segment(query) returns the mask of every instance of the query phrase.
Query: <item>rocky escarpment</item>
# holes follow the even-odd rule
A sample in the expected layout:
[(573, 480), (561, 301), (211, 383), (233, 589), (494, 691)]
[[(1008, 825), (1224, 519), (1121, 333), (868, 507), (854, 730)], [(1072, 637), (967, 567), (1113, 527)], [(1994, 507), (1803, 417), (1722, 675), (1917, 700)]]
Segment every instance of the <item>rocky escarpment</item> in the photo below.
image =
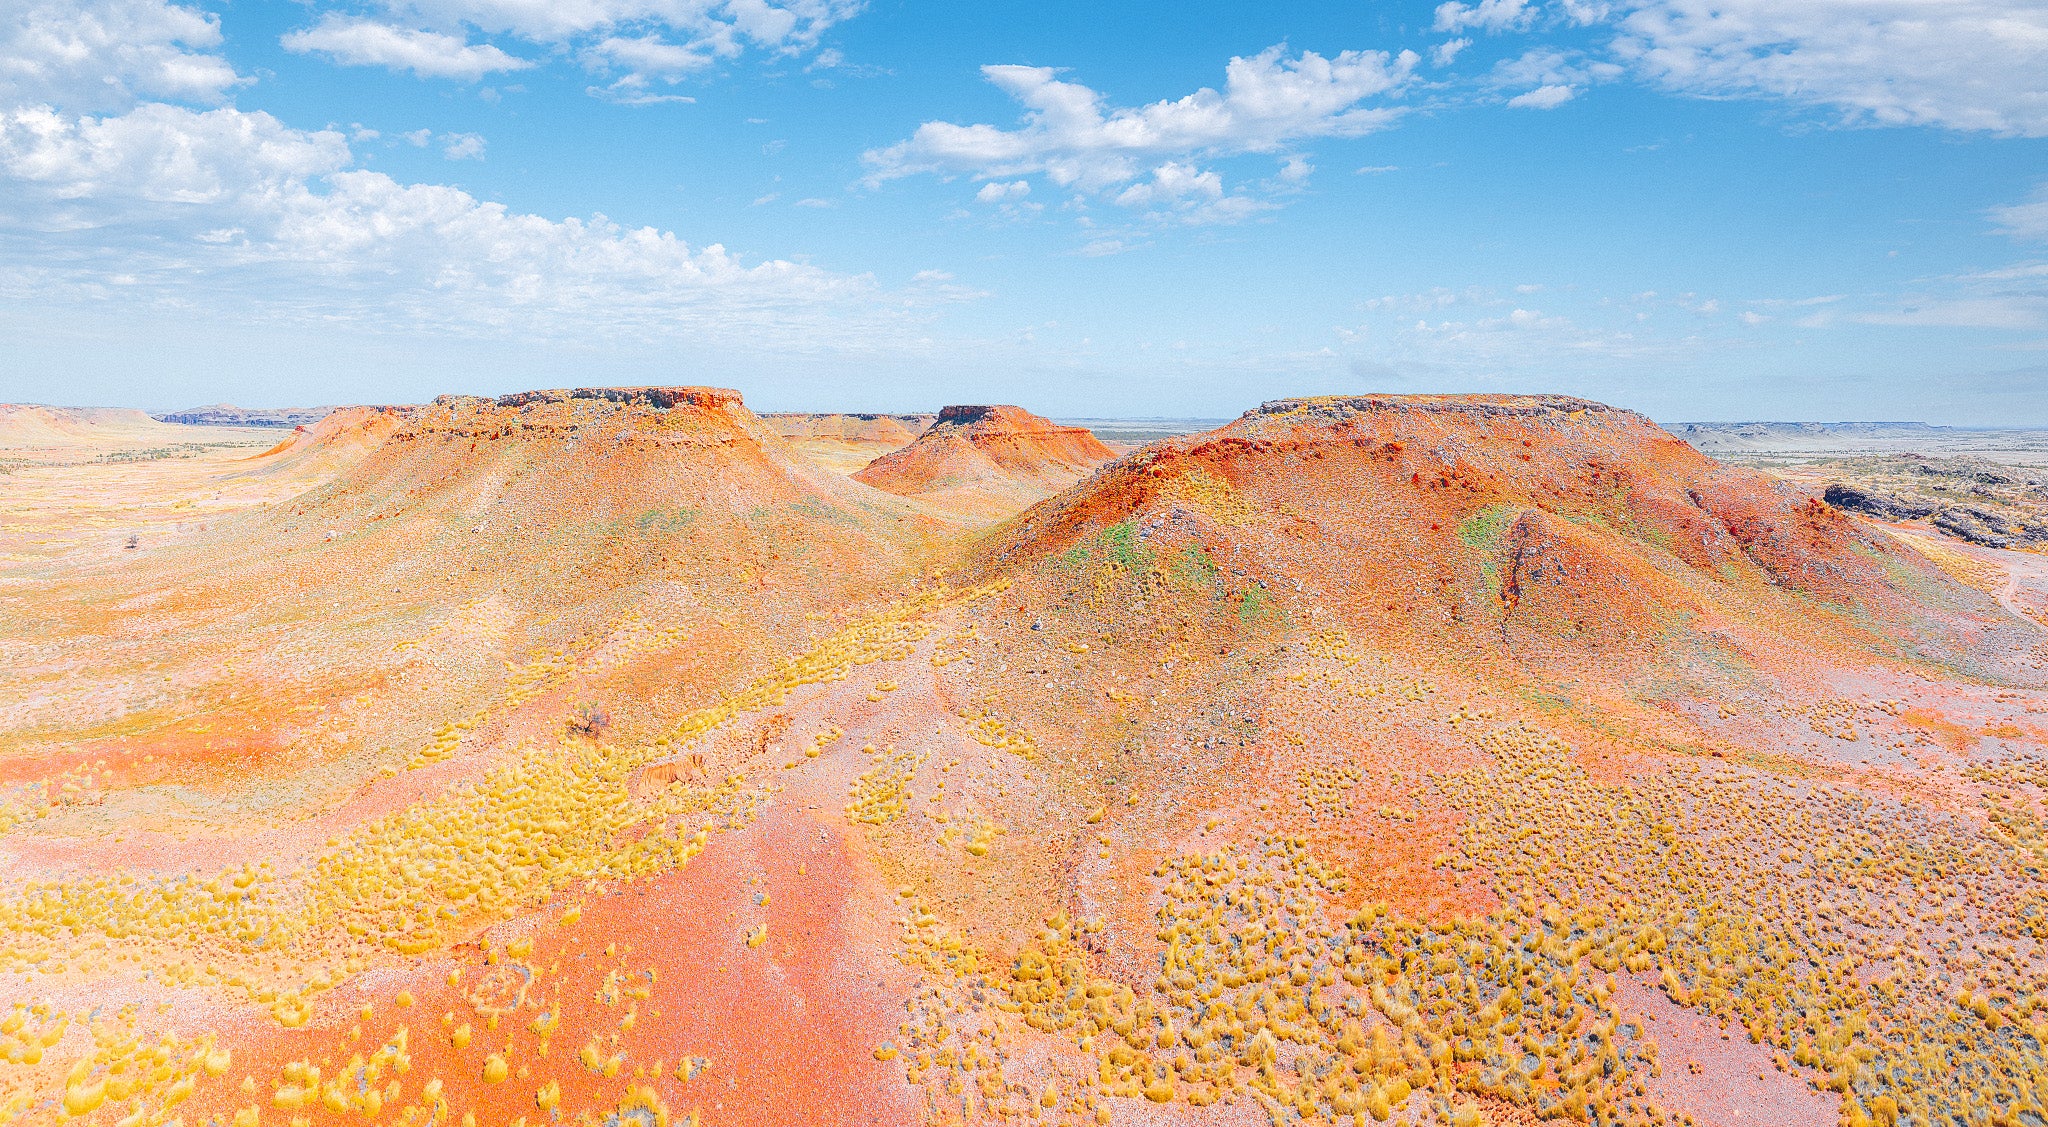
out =
[(1970, 543), (1997, 548), (2032, 548), (2048, 545), (2048, 484), (2034, 471), (1971, 457), (1927, 457), (1908, 455), (1896, 457), (1836, 460), (1808, 468), (1806, 472), (1853, 479), (1830, 482), (1823, 495), (1830, 505), (1884, 521), (1926, 520), (1937, 530)]
[(331, 406), (260, 409), (243, 408), (229, 404), (216, 404), (152, 416), (160, 422), (188, 425), (286, 428), (312, 426), (339, 408)]

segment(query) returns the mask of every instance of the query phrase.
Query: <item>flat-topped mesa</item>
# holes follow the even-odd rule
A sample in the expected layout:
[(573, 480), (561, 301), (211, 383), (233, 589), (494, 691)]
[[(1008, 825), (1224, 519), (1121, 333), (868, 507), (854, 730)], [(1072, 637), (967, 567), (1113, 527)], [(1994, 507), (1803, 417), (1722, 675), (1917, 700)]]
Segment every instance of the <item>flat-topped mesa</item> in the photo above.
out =
[(1487, 479), (1509, 491), (1545, 494), (1564, 482), (1618, 472), (1639, 477), (1680, 477), (1710, 473), (1716, 463), (1637, 412), (1575, 397), (1544, 394), (1375, 394), (1286, 399), (1267, 402), (1207, 436), (1190, 436), (1182, 445), (1201, 439), (1226, 446), (1278, 444), (1285, 448), (1333, 444), (1377, 444), (1390, 452), (1420, 452), (1431, 465), (1420, 468), (1424, 478), (1448, 467), (1470, 477)]
[(1049, 464), (1083, 472), (1116, 455), (1086, 428), (1059, 424), (1013, 405), (951, 405), (944, 407), (926, 436), (935, 440), (956, 436), (964, 439), (1013, 472), (1044, 473)]
[(954, 405), (943, 408), (934, 424), (909, 445), (876, 459), (854, 476), (855, 480), (898, 495), (923, 497), (945, 507), (991, 516), (1002, 515), (1068, 487), (1116, 455), (1086, 428), (1061, 425), (1012, 405)]
[[(1245, 561), (1269, 592), (1300, 593), (1299, 609), (1340, 609), (1363, 630), (1390, 637), (1445, 637), (1449, 651), (1505, 645), (1521, 658), (1552, 652), (1564, 668), (1597, 649), (1604, 660), (1648, 661), (1681, 623), (1712, 620), (1828, 623), (1814, 633), (1882, 646), (1990, 627), (1983, 600), (1947, 581), (1923, 559), (1866, 529), (1810, 492), (1708, 458), (1637, 413), (1571, 397), (1543, 395), (1363, 395), (1272, 401), (1215, 430), (1150, 444), (1031, 509), (981, 548), (963, 575), (994, 579), (1045, 566), (1048, 589), (1074, 582), (1062, 563), (1112, 535), (1142, 540), (1144, 557), (1167, 564), (1186, 551)], [(1823, 606), (1849, 611), (1842, 619), (1813, 613)]]
[(982, 434), (1074, 434), (1094, 436), (1084, 428), (1059, 424), (1014, 405), (949, 405), (942, 408), (933, 426), (959, 428)]
[(1336, 421), (1360, 415), (1387, 412), (1437, 413), (1475, 418), (1534, 418), (1562, 415), (1576, 421), (1589, 414), (1647, 420), (1632, 411), (1581, 398), (1552, 394), (1370, 394), (1362, 395), (1289, 398), (1270, 401), (1245, 414), (1245, 418), (1272, 416), (1304, 416)]
[(311, 426), (340, 408), (333, 406), (266, 408), (243, 408), (230, 404), (222, 403), (191, 408), (152, 416), (161, 422), (190, 425), (290, 428)]
[(62, 407), (36, 404), (0, 403), (0, 447), (61, 447), (113, 436), (159, 435), (168, 436), (177, 433), (176, 428), (157, 422), (139, 410), (120, 408)]
[(388, 436), (271, 519), (293, 527), (311, 526), (441, 564), (458, 559), (536, 583), (543, 574), (576, 572), (592, 583), (639, 582), (668, 574), (727, 587), (783, 585), (808, 610), (832, 591), (885, 582), (930, 518), (808, 463), (745, 407), (737, 391), (698, 386), (532, 390), (498, 397), (448, 396), (388, 415), (339, 411), (330, 425), (353, 424), (366, 437), (389, 425)]
[[(741, 393), (734, 389), (703, 386), (639, 386), (533, 390), (500, 396), (493, 402), (500, 407), (517, 407), (548, 403), (570, 403), (580, 400), (591, 400), (623, 405), (642, 405), (664, 410), (686, 407), (720, 411), (744, 407)], [(463, 397), (444, 396), (437, 399), (437, 403)]]
[(781, 440), (746, 408), (739, 392), (731, 389), (689, 386), (654, 386), (531, 390), (494, 397), (443, 395), (421, 408), (391, 437), (401, 442), (436, 436), (482, 441), (567, 439), (612, 434), (622, 441), (684, 445), (777, 443)]
[(842, 413), (811, 413), (787, 412), (762, 414), (760, 418), (806, 459), (840, 476), (852, 476), (879, 457), (907, 446), (932, 425), (935, 414)]
[(323, 451), (365, 454), (425, 409), (415, 405), (363, 405), (322, 408), (323, 414), (312, 423), (295, 425), (284, 439), (260, 454), (252, 456), (251, 460), (274, 460), (286, 455)]

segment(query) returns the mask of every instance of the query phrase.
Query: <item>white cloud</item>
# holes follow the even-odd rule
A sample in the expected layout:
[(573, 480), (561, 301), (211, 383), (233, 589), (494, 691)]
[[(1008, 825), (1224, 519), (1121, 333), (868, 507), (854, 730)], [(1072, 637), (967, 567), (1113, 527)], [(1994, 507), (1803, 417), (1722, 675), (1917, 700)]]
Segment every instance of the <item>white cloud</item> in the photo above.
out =
[(12, 275), (36, 271), (56, 282), (92, 286), (118, 264), (153, 286), (178, 286), (199, 275), (226, 289), (248, 282), (255, 305), (284, 303), (295, 293), (321, 318), (360, 308), (367, 319), (380, 320), (394, 311), (422, 322), (461, 326), (628, 324), (658, 332), (721, 334), (747, 320), (859, 316), (877, 301), (873, 280), (785, 261), (745, 263), (719, 245), (693, 246), (665, 231), (621, 226), (603, 218), (554, 220), (516, 212), (443, 185), (403, 184), (381, 173), (351, 169), (345, 139), (336, 132), (294, 132), (266, 114), (150, 105), (119, 117), (72, 119), (41, 109), (9, 112), (0, 122), (0, 185), (10, 227), (96, 230), (97, 261), (66, 263), (67, 275), (48, 262), (0, 263)]
[(589, 88), (591, 94), (622, 103), (641, 105), (690, 100), (683, 96), (653, 92), (653, 83), (672, 84), (721, 60), (735, 58), (751, 47), (781, 58), (814, 52), (817, 64), (832, 67), (843, 58), (834, 50), (817, 51), (821, 35), (861, 10), (860, 0), (577, 0), (377, 0), (393, 17), (452, 33), (470, 28), (570, 51), (587, 67), (610, 80)]
[(279, 42), (288, 52), (318, 54), (344, 65), (379, 66), (396, 71), (409, 71), (421, 78), (446, 78), (474, 82), (494, 72), (522, 70), (534, 65), (531, 61), (513, 56), (491, 44), (471, 44), (461, 37), (433, 31), (410, 29), (371, 20), (330, 13), (313, 27), (284, 34)]
[(1669, 355), (1696, 346), (1695, 338), (1670, 339), (1645, 337), (1634, 331), (1583, 326), (1568, 317), (1517, 306), (1503, 315), (1463, 321), (1417, 321), (1395, 334), (1398, 355), (1425, 358), (1440, 364), (1523, 367), (1575, 358), (1630, 360)]
[(1503, 60), (1494, 67), (1488, 78), (1490, 84), (1501, 87), (1552, 85), (1586, 85), (1614, 80), (1625, 73), (1624, 68), (1611, 62), (1589, 58), (1581, 52), (1546, 46), (1527, 50), (1513, 58)]
[(1206, 87), (1186, 96), (1137, 107), (1110, 107), (1094, 89), (1062, 79), (1054, 68), (1001, 65), (983, 66), (982, 75), (1025, 107), (1021, 124), (1013, 130), (986, 124), (923, 123), (907, 141), (865, 153), (869, 185), (919, 173), (966, 174), (991, 181), (1038, 175), (1081, 193), (1100, 192), (1132, 207), (1176, 202), (1176, 222), (1235, 222), (1272, 206), (1247, 197), (1222, 195), (1219, 175), (1199, 169), (1198, 160), (1274, 151), (1303, 138), (1359, 136), (1388, 126), (1401, 111), (1394, 107), (1362, 105), (1367, 99), (1399, 94), (1411, 83), (1419, 58), (1413, 53), (1345, 52), (1329, 59), (1310, 51), (1290, 57), (1277, 45), (1255, 56), (1230, 59), (1222, 92)]
[(1278, 46), (1254, 56), (1230, 59), (1223, 93), (1206, 87), (1182, 98), (1134, 108), (1105, 108), (1101, 95), (1086, 86), (1061, 80), (1054, 68), (997, 65), (981, 68), (985, 77), (1026, 107), (1022, 126), (1011, 131), (984, 124), (924, 123), (906, 142), (864, 154), (875, 181), (926, 172), (958, 172), (997, 177), (1043, 173), (1058, 184), (1100, 188), (1135, 180), (1154, 159), (1271, 151), (1302, 137), (1358, 136), (1388, 126), (1398, 110), (1360, 105), (1365, 99), (1398, 92), (1409, 83), (1418, 59), (1413, 53), (1345, 52), (1329, 60), (1310, 51), (1289, 59)]
[(983, 203), (998, 203), (1024, 197), (1030, 193), (1029, 181), (1017, 180), (1009, 182), (991, 182), (984, 184), (976, 194), (976, 199)]
[(1559, 0), (1557, 7), (1570, 23), (1581, 26), (1591, 25), (1606, 20), (1611, 12), (1611, 6), (1604, 2), (1588, 2), (1588, 0)]
[(1279, 179), (1290, 184), (1302, 184), (1313, 173), (1315, 166), (1303, 157), (1297, 155), (1287, 158), (1278, 173)]
[(208, 51), (222, 41), (216, 18), (195, 8), (154, 0), (17, 0), (0, 23), (0, 105), (56, 104), (84, 111), (119, 111), (149, 97), (214, 104), (244, 81), (223, 58)]
[(712, 64), (716, 59), (704, 45), (678, 45), (655, 35), (607, 37), (586, 50), (585, 57), (601, 66), (615, 66), (644, 77), (672, 81)]
[(1192, 198), (1196, 200), (1214, 200), (1222, 197), (1223, 187), (1220, 175), (1213, 171), (1203, 171), (1191, 165), (1169, 162), (1156, 168), (1150, 181), (1132, 185), (1116, 197), (1115, 202), (1125, 207), (1143, 207), (1174, 204)]
[(2025, 202), (1993, 208), (1989, 213), (2001, 232), (2014, 238), (2032, 241), (2048, 241), (2048, 184), (2044, 184)]
[(637, 73), (629, 73), (604, 86), (593, 85), (586, 87), (586, 94), (617, 104), (631, 106), (646, 106), (666, 104), (692, 104), (697, 100), (691, 96), (669, 93), (658, 93), (649, 89), (650, 83), (648, 77)]
[(1635, 4), (1622, 17), (1613, 52), (1637, 72), (1669, 90), (1703, 96), (1767, 96), (1836, 110), (1848, 124), (1912, 125), (2048, 137), (2048, 7), (2032, 0), (1705, 0), (1650, 0)]
[(1527, 27), (1534, 19), (1535, 11), (1526, 0), (1484, 0), (1469, 6), (1456, 0), (1449, 0), (1435, 8), (1434, 30), (1441, 32), (1456, 32), (1470, 28), (1496, 32)]
[(1572, 87), (1563, 85), (1546, 85), (1510, 98), (1506, 104), (1511, 108), (1520, 108), (1544, 110), (1554, 109), (1573, 99), (1575, 93)]
[(1449, 40), (1439, 44), (1431, 49), (1431, 60), (1436, 67), (1446, 67), (1452, 64), (1457, 56), (1472, 45), (1472, 39), (1462, 37)]
[(119, 116), (77, 118), (42, 106), (0, 111), (0, 179), (9, 185), (0, 195), (10, 225), (43, 230), (111, 226), (173, 216), (202, 217), (206, 229), (240, 224), (246, 201), (274, 199), (296, 191), (310, 179), (338, 172), (349, 164), (348, 142), (338, 131), (305, 132), (289, 128), (268, 114), (224, 108), (204, 112), (152, 102)]
[(407, 132), (400, 135), (401, 139), (416, 147), (424, 148), (431, 143), (434, 134), (431, 129), (422, 128), (417, 130)]
[(442, 135), (443, 155), (448, 160), (462, 160), (466, 159), (483, 160), (487, 143), (482, 136), (474, 133), (453, 133)]

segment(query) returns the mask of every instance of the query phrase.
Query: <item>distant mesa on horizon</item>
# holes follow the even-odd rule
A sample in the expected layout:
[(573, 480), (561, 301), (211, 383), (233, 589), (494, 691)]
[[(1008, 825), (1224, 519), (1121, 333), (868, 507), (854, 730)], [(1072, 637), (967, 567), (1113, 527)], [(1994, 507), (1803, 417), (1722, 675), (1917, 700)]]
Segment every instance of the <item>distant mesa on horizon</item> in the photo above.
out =
[(225, 403), (211, 405), (152, 415), (159, 422), (186, 425), (290, 428), (313, 425), (338, 409), (334, 406), (265, 408), (244, 408)]
[(944, 510), (990, 518), (1049, 497), (1078, 482), (1099, 465), (1114, 459), (1118, 453), (1085, 428), (1060, 424), (1014, 405), (973, 404), (944, 406), (931, 427), (904, 448), (882, 456), (852, 476), (854, 480), (886, 492), (919, 499)]

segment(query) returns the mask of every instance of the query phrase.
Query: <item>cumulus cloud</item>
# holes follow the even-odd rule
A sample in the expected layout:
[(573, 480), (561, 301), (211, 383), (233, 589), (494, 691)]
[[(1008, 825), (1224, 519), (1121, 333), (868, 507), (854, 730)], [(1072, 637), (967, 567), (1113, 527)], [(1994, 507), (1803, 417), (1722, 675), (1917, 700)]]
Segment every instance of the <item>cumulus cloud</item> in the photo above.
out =
[(482, 136), (472, 133), (455, 133), (442, 135), (443, 156), (450, 160), (483, 160), (487, 142)]
[(1020, 126), (1012, 129), (986, 124), (923, 123), (908, 140), (864, 154), (871, 185), (918, 173), (965, 174), (994, 181), (1041, 174), (1058, 185), (1084, 192), (1104, 192), (1131, 206), (1200, 194), (1225, 205), (1202, 213), (1218, 221), (1241, 218), (1266, 206), (1248, 199), (1236, 204), (1221, 197), (1220, 178), (1196, 166), (1200, 159), (1273, 152), (1300, 139), (1359, 136), (1388, 126), (1401, 111), (1393, 107), (1363, 105), (1368, 99), (1399, 94), (1411, 81), (1419, 59), (1414, 53), (1345, 52), (1328, 59), (1311, 51), (1290, 57), (1277, 45), (1259, 54), (1229, 60), (1222, 92), (1211, 88), (1138, 107), (1112, 107), (1093, 88), (1063, 79), (1055, 68), (1000, 65), (982, 67), (984, 77), (1025, 107)]
[(47, 230), (97, 229), (99, 253), (145, 275), (180, 276), (209, 271), (291, 278), (325, 293), (320, 302), (373, 289), (425, 319), (500, 324), (522, 317), (653, 319), (709, 331), (720, 319), (770, 309), (830, 306), (871, 294), (874, 281), (781, 260), (748, 264), (718, 245), (692, 246), (670, 232), (619, 225), (604, 218), (555, 220), (518, 212), (444, 185), (402, 183), (382, 173), (356, 169), (341, 133), (295, 131), (269, 115), (222, 108), (203, 112), (155, 103), (112, 118), (72, 118), (46, 108), (13, 110), (0, 117), (0, 184), (10, 226)]
[[(972, 296), (928, 285), (884, 293), (872, 278), (784, 260), (746, 261), (717, 244), (695, 245), (668, 231), (620, 224), (601, 216), (557, 218), (521, 213), (447, 185), (407, 183), (357, 166), (350, 139), (340, 129), (300, 130), (267, 113), (142, 101), (113, 111), (82, 111), (65, 98), (89, 105), (151, 93), (215, 101), (240, 80), (218, 57), (201, 53), (219, 37), (210, 20), (175, 4), (78, 0), (85, 30), (67, 41), (15, 32), (0, 55), (7, 99), (0, 102), (0, 226), (17, 234), (0, 247), (0, 289), (58, 300), (67, 293), (105, 299), (119, 290), (125, 300), (161, 300), (183, 309), (213, 308), (389, 325), (408, 323), (588, 332), (593, 326), (710, 341), (757, 337), (764, 325), (799, 327), (814, 341), (835, 330), (870, 335), (913, 316), (912, 308)], [(476, 134), (419, 132), (402, 138), (457, 160), (481, 157), (485, 142)], [(72, 77), (87, 72), (116, 80), (67, 94)], [(91, 28), (157, 29), (122, 43)], [(100, 54), (81, 60), (67, 52), (88, 48)]]
[(372, 20), (329, 14), (313, 27), (285, 34), (279, 43), (293, 53), (318, 54), (343, 65), (378, 66), (397, 71), (409, 71), (421, 78), (446, 78), (474, 82), (494, 72), (522, 70), (534, 65), (531, 61), (514, 56), (490, 44), (471, 44), (462, 37), (431, 31), (404, 28)]
[(1441, 32), (1456, 32), (1468, 29), (1477, 29), (1494, 32), (1528, 27), (1537, 14), (1527, 0), (1482, 0), (1473, 6), (1449, 0), (1435, 8), (1434, 30)]
[(2048, 136), (2048, 7), (2028, 0), (1833, 0), (1790, 4), (1777, 0), (1650, 0), (1630, 5), (1620, 19), (1614, 55), (1650, 81), (1671, 91), (1708, 97), (1763, 96), (1832, 109), (1851, 124), (1915, 125), (2028, 136)]
[(1486, 85), (1502, 91), (1513, 89), (1523, 91), (1506, 100), (1510, 108), (1548, 110), (1557, 108), (1573, 99), (1581, 87), (1614, 80), (1625, 73), (1622, 67), (1611, 62), (1588, 57), (1582, 53), (1541, 46), (1496, 64), (1486, 79)]
[(643, 78), (656, 78), (672, 81), (712, 64), (716, 58), (701, 45), (678, 45), (656, 35), (610, 36), (587, 49), (585, 57), (601, 66), (618, 67)]
[(993, 204), (1021, 198), (1029, 194), (1030, 186), (1028, 181), (1018, 180), (1009, 182), (991, 182), (984, 184), (976, 194), (976, 198), (979, 202)]
[(723, 59), (736, 58), (751, 47), (781, 58), (819, 51), (820, 36), (861, 9), (861, 0), (578, 0), (564, 4), (538, 0), (374, 0), (391, 18), (432, 29), (412, 34), (436, 34), (462, 45), (470, 29), (566, 51), (608, 81), (588, 88), (592, 94), (631, 105), (689, 100), (685, 97), (658, 92), (658, 84), (671, 85)]
[(1222, 198), (1223, 188), (1221, 176), (1212, 171), (1203, 171), (1190, 165), (1168, 162), (1154, 169), (1151, 180), (1132, 185), (1116, 197), (1116, 203), (1129, 207), (1142, 207), (1179, 202), (1191, 198), (1212, 200)]
[(84, 111), (121, 110), (149, 97), (215, 104), (244, 81), (223, 58), (209, 51), (222, 41), (216, 18), (198, 9), (160, 0), (28, 0), (10, 6), (13, 13), (0, 20), (0, 105), (60, 104)]
[(1101, 95), (1086, 86), (1062, 80), (1054, 68), (999, 65), (982, 67), (984, 77), (1026, 107), (1022, 126), (1009, 130), (985, 124), (924, 123), (908, 140), (864, 155), (877, 180), (928, 172), (960, 172), (995, 177), (1043, 173), (1058, 184), (1103, 187), (1136, 179), (1154, 158), (1268, 152), (1301, 138), (1361, 135), (1388, 126), (1399, 110), (1359, 105), (1367, 98), (1394, 93), (1409, 83), (1418, 58), (1413, 53), (1347, 52), (1328, 59), (1309, 51), (1290, 59), (1276, 46), (1255, 56), (1233, 58), (1227, 66), (1224, 92), (1204, 88), (1181, 98), (1134, 108), (1105, 108)]
[(1546, 85), (1510, 98), (1506, 104), (1511, 108), (1519, 108), (1545, 110), (1555, 109), (1571, 100), (1576, 95), (1572, 87), (1563, 85)]

